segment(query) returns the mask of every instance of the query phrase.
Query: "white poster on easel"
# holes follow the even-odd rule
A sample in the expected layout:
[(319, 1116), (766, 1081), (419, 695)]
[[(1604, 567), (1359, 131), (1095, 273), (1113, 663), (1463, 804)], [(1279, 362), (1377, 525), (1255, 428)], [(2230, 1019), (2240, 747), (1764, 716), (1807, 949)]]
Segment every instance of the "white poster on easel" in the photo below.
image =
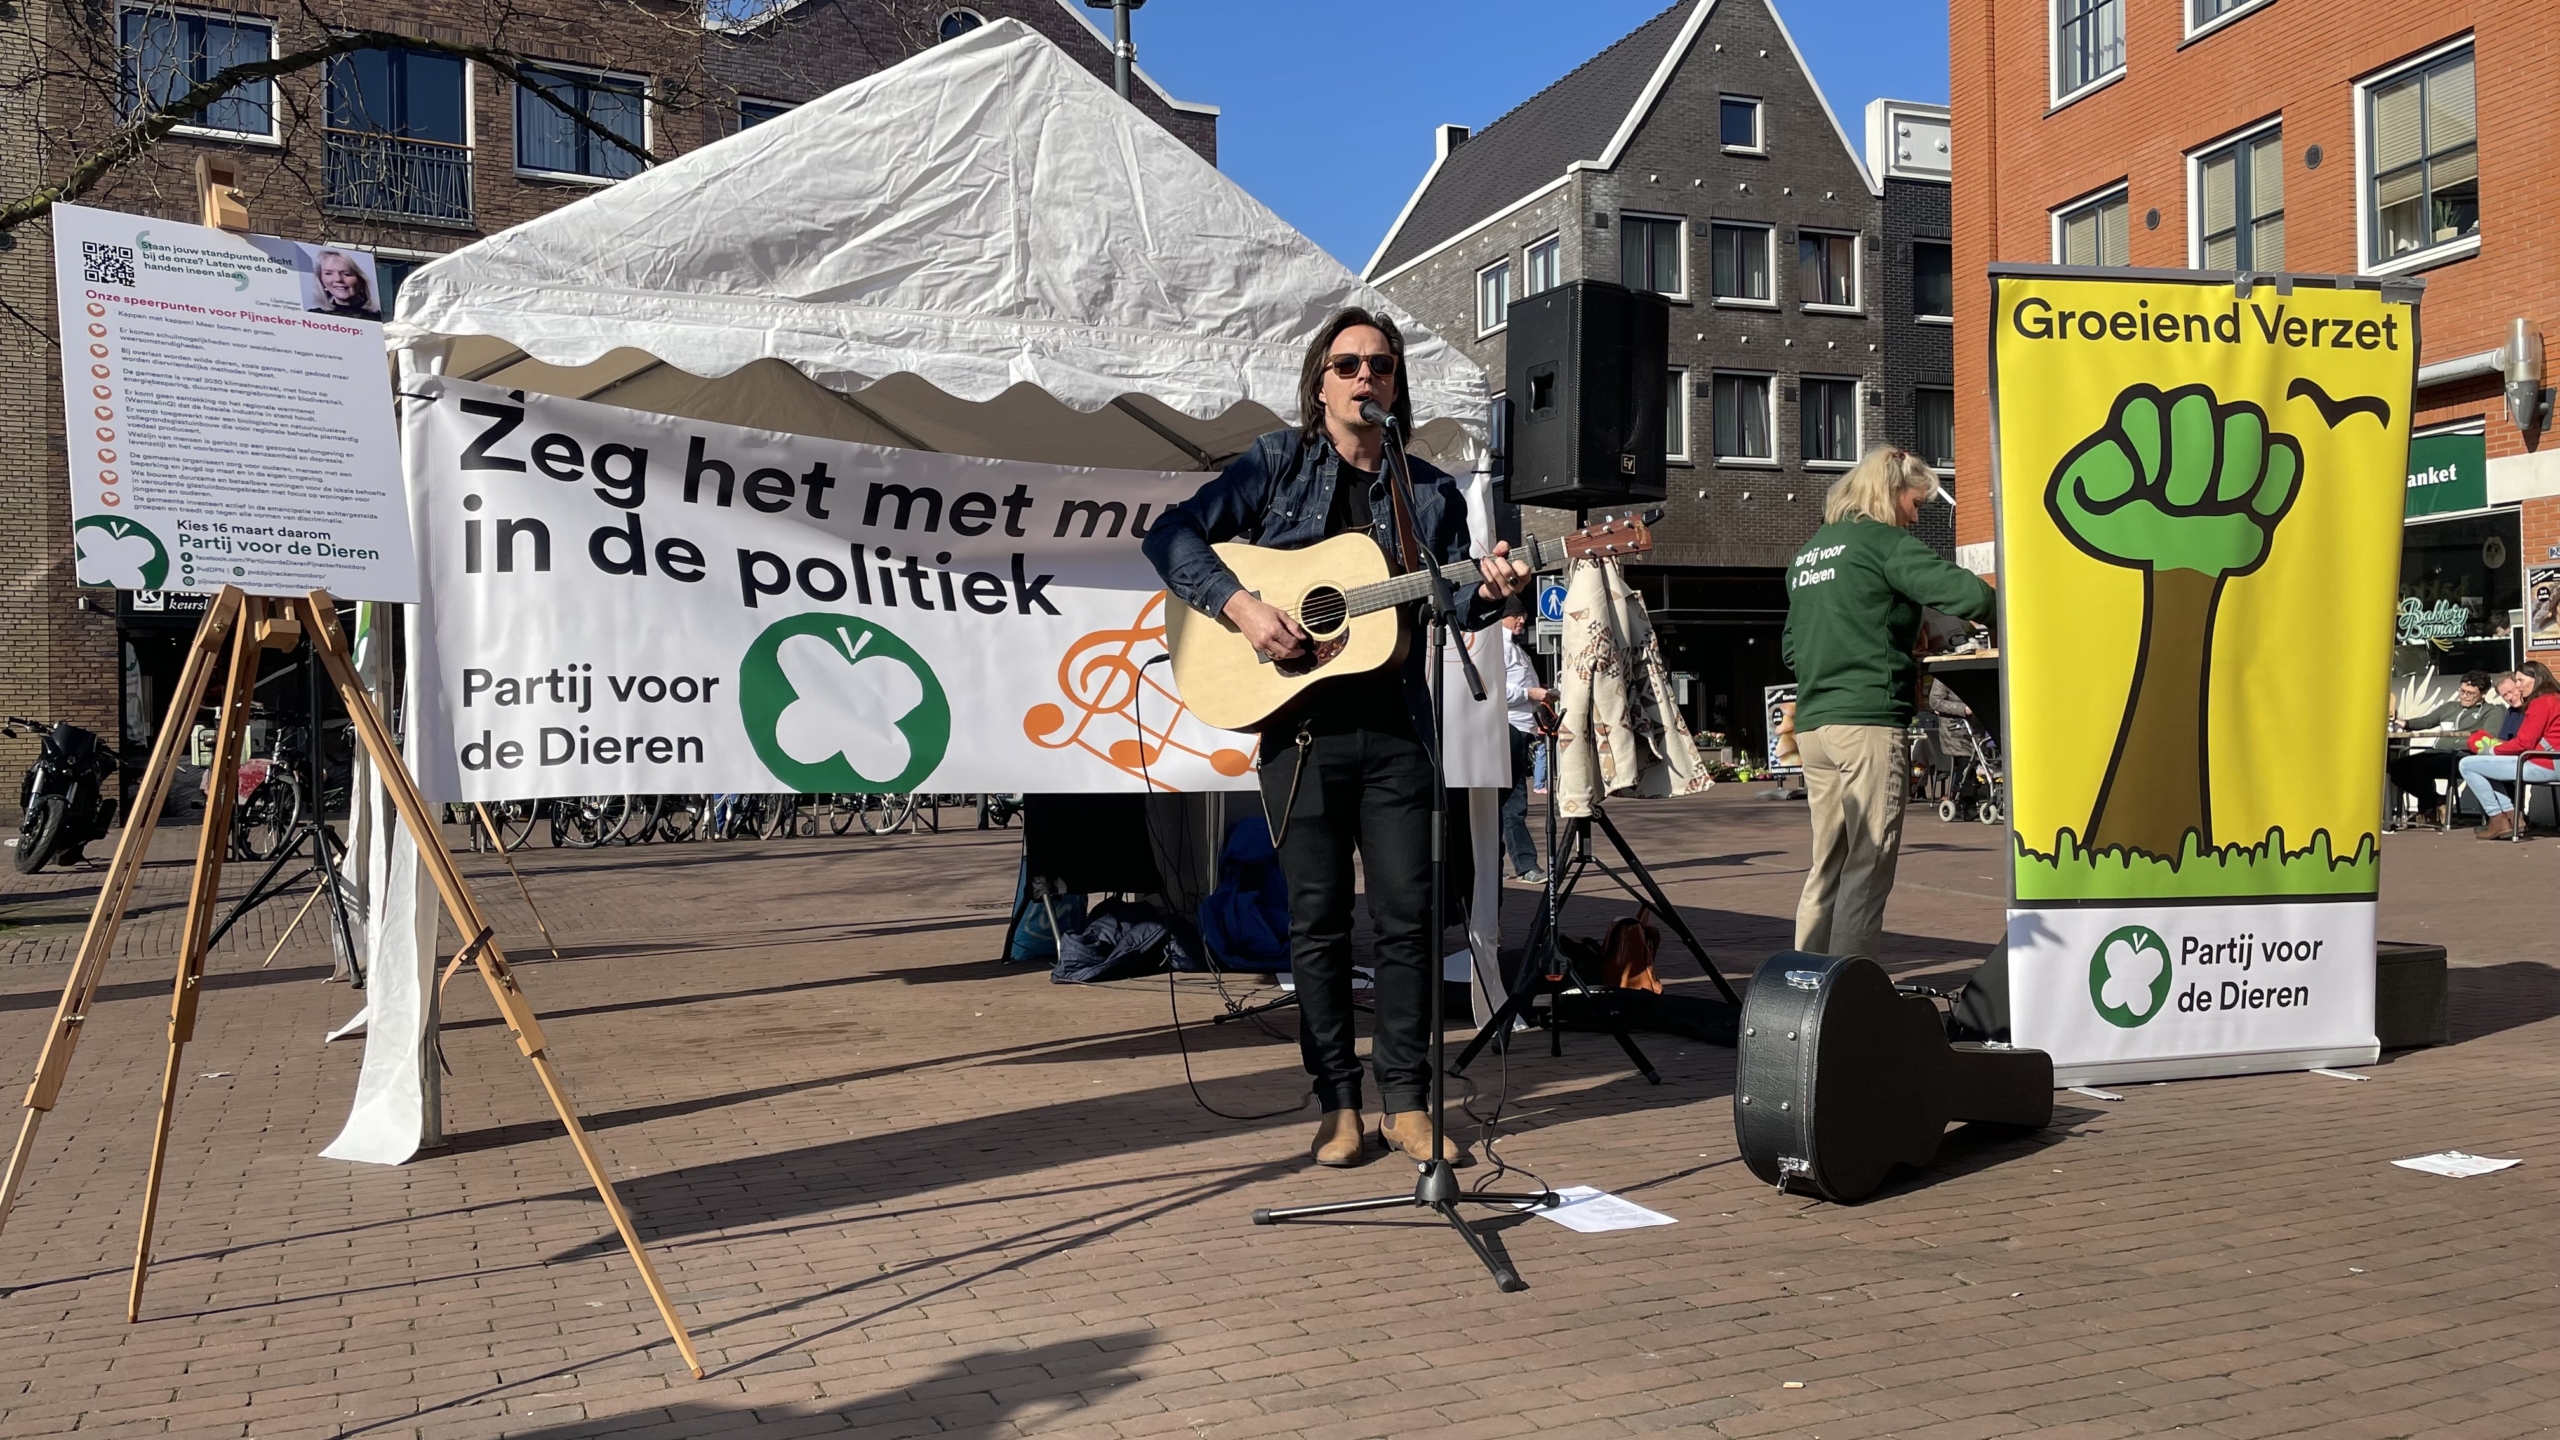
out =
[(257, 595), (294, 595), (325, 588), (342, 599), (407, 602), (418, 598), (373, 259), (366, 253), (71, 205), (52, 206), (77, 581), (138, 591), (214, 591), (229, 583)]

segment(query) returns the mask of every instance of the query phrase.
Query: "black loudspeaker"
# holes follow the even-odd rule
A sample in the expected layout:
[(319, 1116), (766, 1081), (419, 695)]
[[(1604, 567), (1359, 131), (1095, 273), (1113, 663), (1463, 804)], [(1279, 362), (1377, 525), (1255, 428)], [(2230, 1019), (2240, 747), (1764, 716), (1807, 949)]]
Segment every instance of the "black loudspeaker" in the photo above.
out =
[(1513, 302), (1508, 313), (1506, 500), (1514, 504), (1586, 510), (1665, 498), (1668, 301), (1602, 281), (1574, 281)]

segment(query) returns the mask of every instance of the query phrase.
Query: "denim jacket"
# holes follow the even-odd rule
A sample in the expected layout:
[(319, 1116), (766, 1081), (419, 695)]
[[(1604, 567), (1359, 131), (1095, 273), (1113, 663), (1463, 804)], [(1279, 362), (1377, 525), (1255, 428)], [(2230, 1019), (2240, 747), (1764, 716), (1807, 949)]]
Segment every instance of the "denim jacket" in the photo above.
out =
[[(1326, 538), (1342, 461), (1327, 435), (1306, 442), (1294, 429), (1265, 434), (1190, 499), (1165, 511), (1145, 536), (1142, 549), (1176, 599), (1216, 617), (1242, 585), (1210, 547), (1234, 540), (1279, 550), (1301, 548)], [(1471, 547), (1464, 496), (1446, 473), (1420, 459), (1407, 457), (1413, 481), (1416, 528), (1435, 563), (1444, 565), (1468, 559)], [(1432, 734), (1422, 645), (1408, 645), (1404, 677), (1408, 707), (1420, 736)], [(1498, 619), (1502, 602), (1487, 599), (1479, 587), (1458, 583), (1462, 630), (1478, 630)], [(1372, 537), (1391, 558), (1397, 555), (1391, 507), (1381, 498), (1373, 507)]]

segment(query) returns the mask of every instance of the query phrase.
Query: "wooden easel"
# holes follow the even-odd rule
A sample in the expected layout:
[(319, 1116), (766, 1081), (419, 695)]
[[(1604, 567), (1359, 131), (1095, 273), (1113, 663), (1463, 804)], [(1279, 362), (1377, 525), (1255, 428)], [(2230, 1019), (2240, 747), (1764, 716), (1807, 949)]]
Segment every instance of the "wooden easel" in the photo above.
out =
[(460, 958), (472, 961), (558, 1115), (688, 1368), (701, 1379), (702, 1365), (548, 1055), (546, 1038), (440, 835), (438, 827), (354, 669), (331, 596), (318, 590), (299, 600), (266, 599), (227, 586), (211, 601), (194, 639), (63, 993), (27, 1096), (22, 1128), (0, 1188), (0, 1226), (4, 1226), (24, 1175), (42, 1116), (56, 1103), (170, 788), (183, 742), (228, 647), (228, 662), (172, 1002), (169, 1042), (128, 1304), (128, 1322), (138, 1320), (183, 1048), (192, 1035), (237, 788), (236, 779), (260, 654), (307, 640), (336, 686), (401, 820), (411, 831), (452, 921), (467, 940)]

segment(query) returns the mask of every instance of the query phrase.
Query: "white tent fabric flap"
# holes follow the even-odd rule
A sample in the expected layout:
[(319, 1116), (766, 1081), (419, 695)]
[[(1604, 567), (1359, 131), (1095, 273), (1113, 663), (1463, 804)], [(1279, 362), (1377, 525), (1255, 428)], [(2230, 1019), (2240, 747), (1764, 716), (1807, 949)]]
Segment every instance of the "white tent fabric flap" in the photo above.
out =
[[(1327, 316), (1347, 304), (1387, 311), (1412, 333), (1407, 366), (1421, 452), (1450, 461), (1485, 432), (1485, 374), (1025, 24), (1002, 19), (815, 101), (433, 262), (404, 282), (389, 335), (421, 368), (709, 419), (968, 453), (1009, 455), (1027, 439), (1050, 461), (1201, 469), (1294, 414), (1303, 347)], [(1082, 428), (1154, 455), (1059, 454), (1052, 435), (1020, 432), (1046, 408), (1095, 419)], [(825, 418), (835, 428), (807, 430), (774, 410)], [(800, 376), (831, 394), (800, 395)]]

